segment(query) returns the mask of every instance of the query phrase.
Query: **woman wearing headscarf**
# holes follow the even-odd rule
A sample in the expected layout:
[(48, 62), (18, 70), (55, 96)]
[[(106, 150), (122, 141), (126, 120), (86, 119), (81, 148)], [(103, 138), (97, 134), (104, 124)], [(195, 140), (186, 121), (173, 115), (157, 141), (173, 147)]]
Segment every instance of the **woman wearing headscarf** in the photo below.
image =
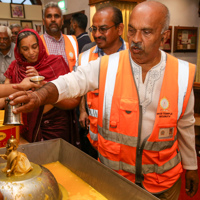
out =
[[(69, 72), (69, 68), (62, 56), (48, 55), (40, 37), (37, 32), (31, 29), (24, 29), (18, 34), (17, 39), (16, 45), (14, 51), (16, 60), (12, 62), (8, 69), (5, 73), (6, 79), (5, 83), (20, 83), (25, 77), (29, 77), (33, 76), (38, 75), (44, 76), (47, 82), (58, 78), (58, 76), (63, 75)], [(76, 146), (79, 146), (80, 142), (79, 141), (77, 127), (74, 110), (63, 110), (56, 107), (52, 105), (45, 105), (31, 113), (23, 114), (24, 126), (21, 132), (21, 134), (28, 142), (32, 142), (57, 138), (62, 138), (67, 141)], [(77, 102), (78, 105), (78, 99)]]

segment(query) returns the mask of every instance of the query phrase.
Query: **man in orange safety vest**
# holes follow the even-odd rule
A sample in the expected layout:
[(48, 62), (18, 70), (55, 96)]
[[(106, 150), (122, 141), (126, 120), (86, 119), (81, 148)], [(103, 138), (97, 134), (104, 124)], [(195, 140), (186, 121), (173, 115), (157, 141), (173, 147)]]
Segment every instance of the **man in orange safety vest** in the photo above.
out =
[(9, 98), (13, 100), (10, 104), (26, 103), (21, 107), (15, 109), (13, 113), (25, 112), (29, 111), (41, 105), (58, 102), (62, 100), (84, 95), (89, 91), (99, 89), (98, 122), (98, 149), (99, 161), (123, 176), (133, 182), (155, 195), (160, 199), (177, 200), (179, 196), (181, 185), (180, 177), (184, 168), (186, 171), (186, 183), (185, 187), (187, 195), (194, 196), (198, 189), (198, 185), (199, 181), (197, 169), (197, 160), (195, 146), (194, 117), (194, 96), (192, 88), (195, 75), (195, 65), (176, 58), (159, 49), (163, 46), (169, 35), (169, 26), (170, 16), (168, 8), (164, 4), (154, 1), (146, 1), (137, 5), (133, 10), (129, 20), (128, 31), (129, 50), (124, 50), (108, 56), (103, 57), (91, 62), (86, 66), (80, 66), (76, 72), (62, 76), (32, 93), (20, 92), (10, 95)]

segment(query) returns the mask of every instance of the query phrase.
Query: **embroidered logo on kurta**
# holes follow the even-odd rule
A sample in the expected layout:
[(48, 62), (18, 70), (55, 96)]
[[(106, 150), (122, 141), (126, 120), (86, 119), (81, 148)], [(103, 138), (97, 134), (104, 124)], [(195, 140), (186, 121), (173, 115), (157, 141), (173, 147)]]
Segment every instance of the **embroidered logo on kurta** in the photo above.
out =
[(165, 97), (161, 99), (160, 104), (161, 108), (165, 110), (169, 107), (169, 102)]
[(69, 52), (69, 55), (72, 59), (74, 55), (72, 52)]

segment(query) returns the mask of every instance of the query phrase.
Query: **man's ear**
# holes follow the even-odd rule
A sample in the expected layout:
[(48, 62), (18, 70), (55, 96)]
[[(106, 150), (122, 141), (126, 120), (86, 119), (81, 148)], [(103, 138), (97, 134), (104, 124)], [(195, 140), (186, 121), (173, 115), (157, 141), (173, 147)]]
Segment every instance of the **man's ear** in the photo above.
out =
[(170, 36), (170, 30), (168, 30), (164, 31), (164, 33), (162, 35), (161, 42), (160, 46), (163, 46)]
[(121, 22), (118, 26), (118, 33), (120, 37), (123, 33), (124, 28), (124, 24), (122, 23)]
[(74, 29), (76, 29), (78, 27), (78, 23), (75, 21), (74, 20), (73, 24), (72, 24)]

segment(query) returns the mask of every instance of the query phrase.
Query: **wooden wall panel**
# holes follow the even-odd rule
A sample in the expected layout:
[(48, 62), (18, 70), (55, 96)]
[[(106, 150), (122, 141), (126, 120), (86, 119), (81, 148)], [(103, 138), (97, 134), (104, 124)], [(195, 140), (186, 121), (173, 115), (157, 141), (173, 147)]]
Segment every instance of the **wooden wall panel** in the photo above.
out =
[[(128, 3), (135, 2), (140, 3), (146, 1), (144, 0), (109, 0), (112, 1), (125, 2), (130, 2)], [(89, 5), (91, 5), (99, 3), (109, 1), (107, 0), (89, 0)]]

